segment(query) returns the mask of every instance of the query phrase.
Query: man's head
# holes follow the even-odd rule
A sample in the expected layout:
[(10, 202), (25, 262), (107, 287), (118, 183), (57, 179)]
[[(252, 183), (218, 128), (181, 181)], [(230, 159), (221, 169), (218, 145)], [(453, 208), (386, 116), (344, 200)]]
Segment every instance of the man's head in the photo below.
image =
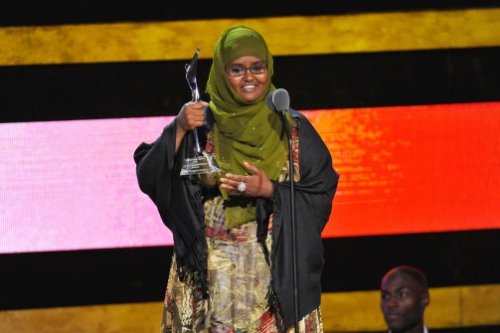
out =
[(388, 271), (381, 280), (381, 308), (386, 322), (391, 332), (422, 332), (424, 311), (430, 301), (427, 278), (421, 270), (411, 266), (397, 266)]

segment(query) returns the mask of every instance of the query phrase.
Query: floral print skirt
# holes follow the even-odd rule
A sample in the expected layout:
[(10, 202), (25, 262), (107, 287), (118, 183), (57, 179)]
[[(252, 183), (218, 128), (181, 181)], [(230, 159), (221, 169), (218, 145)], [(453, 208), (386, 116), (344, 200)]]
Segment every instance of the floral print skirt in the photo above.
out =
[[(271, 275), (269, 264), (261, 245), (257, 239), (257, 222), (251, 222), (229, 230), (225, 228), (223, 202), (220, 196), (204, 202), (208, 257), (208, 275), (209, 299), (203, 299), (200, 290), (187, 281), (180, 281), (174, 256), (171, 266), (164, 304), (161, 333), (196, 333), (200, 332), (215, 333), (251, 332), (278, 333), (286, 332), (282, 324), (276, 305), (269, 302), (270, 282)], [(319, 308), (302, 318), (299, 324), (299, 331), (307, 333), (322, 332), (322, 322)], [(270, 249), (271, 238), (269, 234), (267, 244)]]

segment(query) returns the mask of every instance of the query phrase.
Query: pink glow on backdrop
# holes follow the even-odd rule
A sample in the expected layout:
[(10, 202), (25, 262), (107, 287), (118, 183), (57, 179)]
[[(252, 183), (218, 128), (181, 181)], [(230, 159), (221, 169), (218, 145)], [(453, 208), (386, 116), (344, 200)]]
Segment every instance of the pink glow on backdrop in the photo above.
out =
[(165, 125), (174, 118), (168, 117), (119, 119), (0, 124), (0, 253), (28, 252), (167, 245), (173, 244), (171, 234), (163, 224), (152, 201), (138, 189), (132, 153), (141, 141), (150, 142), (157, 138)]

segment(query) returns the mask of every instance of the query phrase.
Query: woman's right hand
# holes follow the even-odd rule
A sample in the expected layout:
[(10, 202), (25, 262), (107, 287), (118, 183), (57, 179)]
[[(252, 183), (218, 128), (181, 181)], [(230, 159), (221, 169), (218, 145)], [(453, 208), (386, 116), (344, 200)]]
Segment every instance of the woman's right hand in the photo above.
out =
[(183, 139), (185, 135), (188, 130), (192, 130), (203, 125), (205, 118), (205, 109), (208, 105), (208, 103), (204, 101), (197, 102), (189, 102), (184, 104), (176, 118), (177, 120), (176, 136), (175, 151), (177, 152)]
[(208, 106), (208, 103), (204, 101), (197, 102), (189, 102), (184, 104), (177, 117), (178, 130), (180, 126), (180, 128), (184, 133), (189, 130), (192, 130), (203, 125), (205, 118), (205, 107)]

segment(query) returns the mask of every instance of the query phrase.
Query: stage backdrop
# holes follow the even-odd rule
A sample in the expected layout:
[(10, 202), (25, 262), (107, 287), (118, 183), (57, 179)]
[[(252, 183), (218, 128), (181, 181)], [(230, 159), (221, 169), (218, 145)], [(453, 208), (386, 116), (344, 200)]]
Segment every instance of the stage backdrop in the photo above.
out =
[(214, 43), (222, 30), (236, 23), (252, 26), (264, 35), (275, 58), (274, 85), (289, 90), (292, 107), (307, 115), (328, 146), (335, 167), (341, 176), (332, 214), (323, 234), (325, 264), (322, 279), (322, 310), (325, 332), (384, 331), (384, 325), (378, 303), (380, 278), (390, 267), (405, 263), (423, 268), (430, 280), (432, 300), (426, 319), (432, 330), (443, 328), (450, 332), (497, 332), (500, 324), (500, 250), (499, 187), (500, 61), (500, 10), (498, 0), (403, 1), (363, 0), (352, 2), (315, 1), (282, 3), (257, 0), (243, 10), (206, 3), (144, 1), (126, 5), (117, 0), (103, 2), (54, 0), (29, 4), (23, 1), (5, 3), (0, 13), (0, 332), (149, 332), (157, 330), (173, 251), (171, 235), (161, 222), (151, 201), (137, 186), (132, 154), (139, 143), (153, 141), (191, 97), (184, 76), (185, 65), (197, 47), (201, 48), (198, 77), (203, 98)]

